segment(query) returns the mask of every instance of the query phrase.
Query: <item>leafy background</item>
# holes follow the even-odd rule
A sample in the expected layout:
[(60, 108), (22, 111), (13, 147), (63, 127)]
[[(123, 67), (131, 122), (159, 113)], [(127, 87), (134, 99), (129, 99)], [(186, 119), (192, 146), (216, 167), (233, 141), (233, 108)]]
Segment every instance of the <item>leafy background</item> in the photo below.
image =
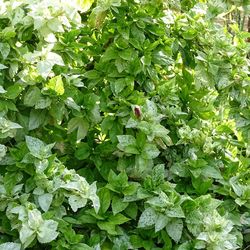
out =
[(232, 249), (247, 249), (250, 243), (250, 117), (249, 44), (247, 40), (249, 33), (243, 31), (242, 21), (228, 21), (227, 17), (243, 15), (243, 19), (249, 14), (250, 6), (248, 1), (209, 1), (116, 0), (80, 1), (40, 0), (0, 1), (0, 178), (0, 250), (38, 249), (70, 250), (176, 249), (180, 250), (197, 249), (219, 250)]

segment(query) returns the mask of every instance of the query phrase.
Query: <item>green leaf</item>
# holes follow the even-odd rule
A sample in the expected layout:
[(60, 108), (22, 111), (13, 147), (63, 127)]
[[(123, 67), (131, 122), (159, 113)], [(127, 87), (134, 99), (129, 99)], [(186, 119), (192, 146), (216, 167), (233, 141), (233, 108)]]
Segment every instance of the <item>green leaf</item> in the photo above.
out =
[(122, 172), (118, 175), (117, 175), (112, 171), (114, 170), (110, 170), (108, 177), (108, 182), (107, 187), (111, 190), (115, 192), (124, 188), (128, 187), (128, 177), (124, 170), (123, 172)]
[(99, 79), (100, 77), (100, 72), (99, 72), (95, 70), (89, 70), (91, 71), (87, 71), (86, 74), (85, 72), (83, 76), (86, 78), (94, 80), (92, 79)]
[(130, 203), (124, 202), (122, 201), (121, 198), (115, 195), (112, 198), (112, 211), (114, 215), (115, 215), (121, 212), (126, 209), (126, 208), (129, 204)]
[(98, 195), (100, 200), (101, 210), (100, 208), (101, 213), (105, 213), (108, 209), (110, 205), (111, 201), (111, 198), (109, 189), (105, 188), (103, 188), (99, 190)]
[(87, 134), (89, 127), (89, 123), (83, 118), (77, 117), (75, 117), (71, 119), (68, 124), (68, 133), (72, 133), (75, 130), (77, 130), (77, 139), (79, 142), (82, 138), (83, 140)]
[(130, 219), (121, 214), (117, 214), (109, 217), (108, 221), (101, 221), (97, 223), (98, 227), (102, 230), (104, 230), (108, 232), (108, 233), (112, 235), (116, 235), (117, 234), (116, 227), (118, 225), (124, 224), (125, 223), (130, 220)]
[(32, 109), (30, 113), (29, 123), (28, 128), (29, 130), (33, 130), (37, 128), (38, 128), (45, 123), (46, 119), (46, 112), (45, 110), (41, 111), (36, 110)]
[(112, 83), (110, 84), (112, 92), (116, 95), (118, 95), (126, 86), (126, 80), (123, 78), (110, 82)]
[(86, 143), (79, 143), (77, 146), (77, 148), (74, 155), (75, 155), (75, 156), (78, 160), (82, 160), (86, 159), (90, 156), (91, 150), (88, 144)]
[(25, 93), (24, 98), (24, 105), (31, 107), (35, 106), (37, 102), (40, 97), (41, 93), (40, 94), (40, 90), (39, 88), (35, 86), (31, 86), (27, 92)]
[(137, 207), (136, 203), (129, 203), (129, 204), (125, 210), (126, 211), (124, 211), (126, 215), (127, 215), (133, 219), (136, 220), (138, 211), (138, 205)]
[(127, 49), (123, 50), (118, 53), (119, 55), (122, 59), (130, 61), (131, 60), (134, 58), (135, 52), (133, 49)]
[(111, 46), (105, 51), (105, 52), (102, 57), (101, 60), (102, 58), (102, 62), (107, 62), (113, 59), (116, 59), (118, 57), (116, 49)]
[(131, 220), (122, 214), (121, 213), (114, 215), (110, 216), (108, 220), (109, 220), (109, 222), (115, 225), (120, 225), (125, 223), (129, 221), (129, 220)]
[(117, 233), (116, 229), (116, 225), (112, 223), (108, 222), (104, 222), (100, 221), (101, 222), (97, 222), (97, 226), (102, 230), (108, 231), (106, 232), (111, 235), (116, 235)]
[(119, 149), (127, 153), (134, 154), (139, 154), (139, 152), (137, 148), (136, 141), (136, 140), (133, 136), (129, 135), (121, 135), (117, 136), (119, 143), (117, 146)]
[(223, 179), (223, 178), (219, 170), (212, 166), (205, 166), (202, 170), (202, 174), (203, 176), (208, 178)]
[(17, 83), (7, 88), (6, 92), (7, 91), (4, 95), (6, 97), (4, 98), (10, 99), (14, 99), (18, 97), (23, 90), (24, 89), (22, 85), (21, 84), (17, 84)]
[(64, 91), (64, 86), (61, 75), (57, 75), (59, 76), (56, 76), (50, 79), (48, 83), (45, 86), (45, 88), (53, 91), (58, 95), (63, 95), (65, 90)]

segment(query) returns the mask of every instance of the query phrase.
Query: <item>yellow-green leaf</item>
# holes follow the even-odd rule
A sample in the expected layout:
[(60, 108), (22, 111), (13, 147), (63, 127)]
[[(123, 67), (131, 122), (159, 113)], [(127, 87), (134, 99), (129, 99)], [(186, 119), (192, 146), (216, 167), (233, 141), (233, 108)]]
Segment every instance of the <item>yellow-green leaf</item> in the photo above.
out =
[(63, 95), (64, 93), (64, 87), (63, 82), (61, 76), (62, 75), (58, 75), (58, 76), (51, 78), (47, 84), (46, 85), (46, 89), (47, 87), (50, 91), (51, 90), (55, 91), (57, 95)]

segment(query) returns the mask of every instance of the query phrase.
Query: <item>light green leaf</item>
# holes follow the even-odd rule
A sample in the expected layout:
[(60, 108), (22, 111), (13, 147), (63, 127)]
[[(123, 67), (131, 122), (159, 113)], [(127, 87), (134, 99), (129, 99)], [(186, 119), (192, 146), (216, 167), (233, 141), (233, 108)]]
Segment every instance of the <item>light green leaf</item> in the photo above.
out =
[(36, 101), (35, 108), (36, 109), (43, 109), (47, 108), (51, 105), (52, 101), (50, 98), (40, 98)]
[(43, 221), (42, 216), (40, 211), (36, 209), (32, 209), (34, 210), (29, 210), (28, 213), (28, 224), (31, 229), (35, 231), (37, 231)]
[(155, 224), (155, 232), (157, 232), (163, 229), (168, 224), (170, 220), (166, 215), (161, 214), (160, 213), (157, 217)]
[(40, 90), (38, 87), (34, 86), (30, 87), (28, 91), (25, 93), (24, 98), (24, 105), (31, 107), (35, 106), (35, 103), (36, 105), (38, 99), (39, 99), (41, 95)]
[(157, 107), (155, 103), (153, 101), (147, 100), (146, 103), (145, 107), (146, 111), (147, 114), (151, 117), (153, 117), (157, 115)]
[(0, 52), (2, 55), (3, 59), (6, 59), (8, 56), (10, 52), (10, 45), (7, 43), (0, 43)]
[(53, 199), (53, 195), (49, 193), (44, 193), (46, 194), (39, 195), (38, 198), (38, 202), (43, 211), (46, 212), (49, 210), (51, 204)]
[(6, 93), (6, 91), (0, 84), (0, 94), (2, 94)]
[(19, 233), (20, 240), (21, 242), (24, 246), (25, 247), (29, 246), (35, 238), (36, 236), (36, 232), (29, 227), (28, 224), (24, 223), (22, 226), (22, 227)]
[(93, 182), (89, 187), (89, 199), (92, 201), (94, 209), (97, 214), (100, 208), (100, 204), (99, 197), (97, 195), (97, 191), (96, 182)]
[[(64, 32), (64, 29), (62, 25), (62, 22), (57, 19), (59, 18), (54, 18), (52, 19), (47, 22), (47, 27), (48, 25), (49, 29), (55, 32)], [(49, 38), (48, 36), (47, 38)]]
[(0, 250), (21, 250), (21, 244), (17, 243), (9, 242), (5, 242), (7, 243), (0, 244)]
[(181, 238), (182, 234), (183, 227), (183, 223), (181, 219), (175, 219), (173, 220), (169, 223), (168, 223), (166, 227), (167, 231), (167, 232), (172, 239), (176, 242), (179, 242)]
[(87, 199), (83, 198), (80, 196), (74, 195), (70, 195), (68, 200), (72, 210), (75, 212), (80, 208), (84, 207), (86, 205), (87, 201)]
[(38, 159), (43, 159), (48, 158), (51, 154), (51, 150), (54, 145), (54, 144), (45, 145), (42, 141), (36, 138), (29, 136), (25, 136), (27, 146), (31, 154), (35, 157), (40, 158)]
[(177, 218), (185, 218), (185, 215), (181, 207), (179, 206), (174, 206), (176, 207), (167, 210), (166, 213), (167, 216)]
[(157, 215), (155, 211), (153, 211), (155, 210), (149, 207), (145, 210), (144, 210), (139, 219), (138, 226), (140, 228), (145, 228), (150, 227), (154, 225), (155, 225), (157, 219)]
[(43, 173), (47, 168), (49, 164), (49, 161), (46, 159), (38, 160), (37, 158), (34, 162), (34, 164), (36, 168), (36, 172), (39, 173)]
[(38, 110), (32, 109), (30, 113), (29, 123), (28, 128), (29, 130), (33, 130), (39, 127), (43, 124), (44, 124), (46, 117), (46, 111), (44, 110), (40, 111)]
[(53, 65), (51, 62), (47, 61), (41, 61), (37, 63), (37, 69), (39, 74), (45, 79), (47, 78), (50, 73), (52, 69)]
[(53, 65), (58, 64), (56, 65), (64, 66), (64, 63), (61, 56), (53, 52), (48, 52), (46, 59), (48, 63), (49, 62), (52, 66)]
[(4, 145), (0, 144), (0, 160), (5, 156), (7, 151), (7, 147)]
[(41, 225), (39, 228), (38, 235), (37, 233), (37, 238), (40, 243), (48, 243), (56, 239), (59, 233), (56, 231), (58, 226), (58, 223), (56, 221), (52, 220), (45, 220)]
[(68, 97), (65, 101), (65, 103), (68, 107), (76, 110), (80, 112), (81, 108), (73, 99), (74, 98)]
[(160, 152), (155, 144), (145, 144), (145, 145), (142, 150), (141, 156), (145, 159), (153, 159), (157, 157), (160, 153)]
[(206, 167), (202, 168), (202, 175), (205, 177), (209, 178), (209, 177), (217, 179), (223, 179), (223, 178), (219, 170), (212, 166), (204, 166)]
[(8, 67), (2, 64), (0, 64), (0, 70), (5, 69)]
[(26, 139), (26, 143), (32, 155), (38, 158), (42, 157), (41, 156), (41, 153), (45, 146), (45, 144), (40, 140), (36, 138), (30, 136), (26, 136), (25, 139)]

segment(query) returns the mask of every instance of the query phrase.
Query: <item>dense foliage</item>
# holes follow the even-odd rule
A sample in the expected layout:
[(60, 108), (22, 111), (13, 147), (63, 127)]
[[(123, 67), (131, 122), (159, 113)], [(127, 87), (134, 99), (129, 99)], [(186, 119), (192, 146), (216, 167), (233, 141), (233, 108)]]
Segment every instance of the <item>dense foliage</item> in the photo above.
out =
[(40, 249), (67, 250), (79, 250), (176, 249), (180, 250), (203, 249), (214, 250), (245, 249), (250, 243), (250, 85), (248, 33), (240, 31), (237, 23), (225, 27), (223, 18), (231, 11), (238, 8), (249, 14), (250, 6), (246, 1), (215, 1), (109, 0), (73, 0), (69, 1), (51, 0), (0, 0), (0, 198), (0, 250)]

